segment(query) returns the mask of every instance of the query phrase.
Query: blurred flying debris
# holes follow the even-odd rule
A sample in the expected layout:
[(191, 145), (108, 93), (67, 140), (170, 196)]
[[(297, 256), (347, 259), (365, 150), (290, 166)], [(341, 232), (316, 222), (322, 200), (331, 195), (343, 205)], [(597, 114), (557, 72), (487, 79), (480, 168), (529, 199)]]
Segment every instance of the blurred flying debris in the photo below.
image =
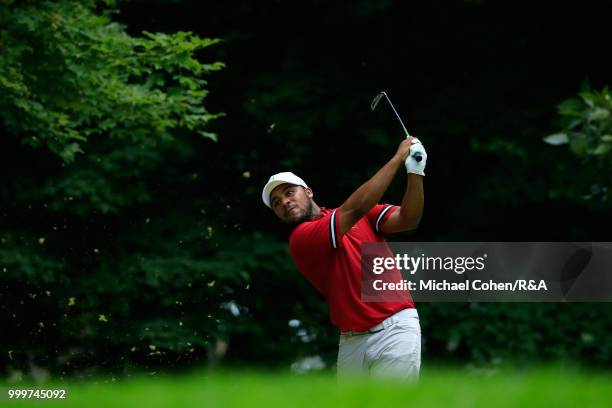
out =
[(318, 371), (325, 370), (326, 366), (321, 356), (311, 356), (302, 358), (298, 360), (291, 364), (290, 368), (292, 372), (301, 374), (306, 373), (312, 371)]

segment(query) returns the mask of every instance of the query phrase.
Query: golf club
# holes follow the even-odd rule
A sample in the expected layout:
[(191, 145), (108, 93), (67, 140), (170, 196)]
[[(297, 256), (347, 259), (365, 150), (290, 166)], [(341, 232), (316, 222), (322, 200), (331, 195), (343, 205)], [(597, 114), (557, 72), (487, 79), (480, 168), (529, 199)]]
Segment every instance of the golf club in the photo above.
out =
[[(400, 123), (406, 135), (406, 138), (410, 136), (402, 120), (391, 101), (386, 92), (382, 91), (377, 95), (374, 98), (371, 104), (372, 111), (374, 111), (383, 96), (384, 96), (391, 107), (396, 116)], [(417, 152), (414, 156), (414, 159), (419, 163), (422, 159), (422, 154)]]

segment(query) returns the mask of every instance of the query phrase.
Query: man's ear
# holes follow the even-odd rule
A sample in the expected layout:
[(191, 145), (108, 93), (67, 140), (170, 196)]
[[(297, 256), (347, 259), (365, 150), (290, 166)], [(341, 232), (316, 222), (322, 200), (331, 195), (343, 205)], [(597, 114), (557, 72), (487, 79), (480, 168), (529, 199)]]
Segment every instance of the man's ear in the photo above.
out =
[(308, 198), (313, 198), (314, 195), (312, 189), (310, 188), (304, 188), (305, 191)]

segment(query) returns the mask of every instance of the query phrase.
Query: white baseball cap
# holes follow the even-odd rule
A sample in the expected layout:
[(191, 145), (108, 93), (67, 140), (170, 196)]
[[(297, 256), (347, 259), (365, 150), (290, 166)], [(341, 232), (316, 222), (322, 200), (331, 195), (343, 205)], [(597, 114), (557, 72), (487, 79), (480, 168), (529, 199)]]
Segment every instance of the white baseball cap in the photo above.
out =
[(266, 206), (271, 208), (270, 201), (270, 195), (273, 190), (279, 185), (287, 183), (304, 187), (304, 188), (308, 188), (307, 184), (302, 179), (291, 172), (282, 172), (271, 176), (269, 180), (263, 189), (262, 194), (262, 199)]

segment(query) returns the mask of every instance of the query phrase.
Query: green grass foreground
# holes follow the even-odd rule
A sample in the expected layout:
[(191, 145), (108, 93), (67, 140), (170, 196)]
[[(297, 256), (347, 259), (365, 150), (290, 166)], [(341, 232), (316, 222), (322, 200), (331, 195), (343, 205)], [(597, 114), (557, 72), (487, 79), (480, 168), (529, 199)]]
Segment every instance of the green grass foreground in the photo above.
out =
[[(358, 380), (339, 383), (333, 374), (298, 375), (246, 372), (200, 373), (187, 376), (145, 376), (114, 381), (100, 379), (96, 381), (39, 387), (44, 388), (67, 388), (69, 398), (60, 402), (45, 401), (43, 406), (105, 407), (140, 406), (148, 408), (182, 406), (225, 407), (307, 407), (311, 408), (332, 407), (400, 407), (404, 406), (427, 407), (450, 407), (583, 406), (608, 406), (612, 400), (612, 375), (554, 368), (545, 369), (521, 371), (514, 370), (500, 371), (493, 374), (477, 374), (458, 369), (431, 369), (423, 372), (418, 384), (410, 385), (389, 381)], [(44, 402), (26, 401), (14, 402), (10, 406), (39, 406)], [(27, 388), (22, 386), (10, 386), (16, 388)]]

